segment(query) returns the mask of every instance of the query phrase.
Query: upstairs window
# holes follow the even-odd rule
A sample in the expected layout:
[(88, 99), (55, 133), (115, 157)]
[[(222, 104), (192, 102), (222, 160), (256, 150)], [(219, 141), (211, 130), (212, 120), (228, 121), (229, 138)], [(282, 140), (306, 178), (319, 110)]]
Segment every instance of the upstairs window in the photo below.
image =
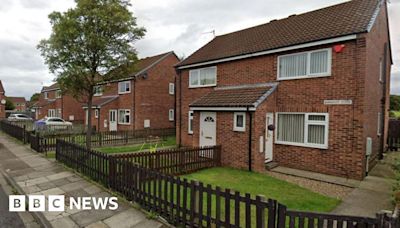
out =
[(327, 76), (331, 76), (331, 69), (332, 49), (323, 49), (314, 51), (298, 53), (288, 55), (278, 56), (278, 80), (284, 80), (304, 78), (320, 77)]
[(94, 96), (101, 96), (103, 92), (102, 89), (102, 87), (100, 86), (94, 86)]
[(328, 114), (322, 113), (277, 113), (277, 126), (276, 143), (289, 145), (310, 147), (324, 149), (328, 149), (328, 133), (329, 119)]
[(204, 68), (192, 70), (189, 71), (189, 88), (203, 87), (214, 86), (216, 85), (216, 80), (217, 68), (215, 67), (207, 67), (209, 68)]
[(119, 94), (130, 93), (131, 89), (130, 87), (131, 85), (130, 81), (122, 81), (124, 82), (119, 82), (118, 84), (118, 88)]
[(48, 92), (44, 92), (44, 99), (48, 99)]
[(55, 97), (56, 95), (56, 98), (61, 98), (62, 96), (61, 90), (57, 90), (56, 93)]
[(169, 83), (169, 93), (170, 95), (174, 95), (175, 93), (175, 87), (174, 83)]

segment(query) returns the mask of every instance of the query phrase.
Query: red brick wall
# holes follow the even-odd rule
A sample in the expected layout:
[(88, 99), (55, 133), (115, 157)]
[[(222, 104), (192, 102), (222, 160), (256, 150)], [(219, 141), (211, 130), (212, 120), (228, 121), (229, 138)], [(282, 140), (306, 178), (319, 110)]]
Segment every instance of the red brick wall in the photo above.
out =
[[(0, 103), (0, 119), (4, 119), (6, 115), (5, 110), (5, 105), (4, 105)], [(0, 93), (0, 101), (4, 99), (5, 101), (5, 97), (4, 93)]]
[[(275, 94), (277, 103), (276, 110), (283, 112), (324, 112), (329, 113), (329, 148), (325, 150), (294, 146), (281, 145), (275, 144), (274, 149), (274, 160), (285, 166), (352, 178), (361, 179), (365, 172), (365, 135), (363, 129), (365, 123), (363, 114), (366, 109), (364, 105), (365, 101), (365, 79), (367, 59), (366, 54), (366, 40), (361, 38), (356, 41), (343, 42), (345, 47), (341, 53), (332, 52), (332, 75), (328, 77), (281, 81)], [(276, 81), (277, 73), (277, 54), (272, 55), (218, 64), (217, 69), (217, 86), (272, 82)], [(178, 109), (180, 119), (178, 119), (177, 130), (178, 141), (183, 145), (198, 145), (198, 114), (195, 114), (194, 135), (189, 135), (187, 131), (189, 104), (200, 97), (212, 90), (211, 88), (188, 89), (189, 70), (182, 70), (178, 82), (181, 88), (177, 102), (182, 104)], [(224, 153), (234, 153), (237, 155), (226, 154), (240, 161), (229, 161), (228, 163), (241, 168), (245, 167), (243, 153), (247, 153), (247, 149), (242, 144), (236, 149), (230, 145), (238, 140), (230, 131), (223, 131), (217, 127), (217, 141), (222, 143)], [(255, 125), (253, 143), (256, 152), (252, 155), (257, 157), (254, 166), (256, 170), (262, 170), (263, 154), (258, 153), (259, 136), (264, 134), (265, 126), (265, 111), (260, 107), (255, 114)], [(353, 105), (324, 105), (324, 100), (352, 100)], [(296, 52), (324, 48), (333, 48), (333, 44), (278, 54), (281, 55)], [(218, 113), (217, 121), (232, 122), (234, 117), (225, 119), (225, 114)], [(222, 134), (227, 135), (226, 140), (219, 140)], [(377, 121), (371, 121), (370, 125), (376, 127)], [(229, 130), (231, 123), (223, 123)], [(271, 110), (275, 108), (271, 104)], [(274, 98), (269, 97), (268, 101)]]

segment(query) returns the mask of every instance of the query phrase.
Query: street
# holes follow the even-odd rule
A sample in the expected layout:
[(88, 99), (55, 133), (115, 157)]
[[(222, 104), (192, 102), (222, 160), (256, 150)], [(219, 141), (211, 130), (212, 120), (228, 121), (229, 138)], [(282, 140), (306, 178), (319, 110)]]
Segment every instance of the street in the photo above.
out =
[(4, 179), (0, 173), (0, 227), (3, 228), (14, 228), (25, 227), (25, 226), (18, 214), (19, 213), (13, 212), (9, 212), (8, 207), (8, 194), (5, 192), (9, 192), (10, 188), (7, 184), (7, 183)]

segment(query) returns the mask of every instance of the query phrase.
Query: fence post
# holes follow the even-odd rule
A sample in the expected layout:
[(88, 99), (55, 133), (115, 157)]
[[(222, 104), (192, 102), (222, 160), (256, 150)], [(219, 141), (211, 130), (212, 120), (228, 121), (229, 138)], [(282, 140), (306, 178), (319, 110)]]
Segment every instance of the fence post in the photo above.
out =
[(276, 225), (276, 212), (277, 202), (276, 200), (268, 199), (268, 227), (275, 227)]
[(27, 139), (26, 134), (27, 136), (26, 131), (26, 125), (23, 125), (23, 144), (26, 144), (27, 143)]
[(263, 204), (265, 201), (265, 196), (261, 195), (257, 195), (256, 198), (256, 227), (259, 228), (264, 228), (265, 226), (265, 205)]
[(114, 181), (116, 177), (117, 172), (116, 167), (115, 158), (112, 156), (107, 156), (107, 157), (109, 164), (109, 172), (108, 187), (115, 190), (116, 189), (114, 183)]
[(199, 197), (200, 199), (199, 190), (199, 181), (194, 180), (191, 184), (192, 184), (193, 188), (191, 194), (193, 194), (194, 195), (190, 198), (192, 199), (191, 205), (191, 209), (193, 210), (191, 214), (193, 217), (194, 224), (198, 224), (199, 222), (199, 216), (198, 216), (200, 212), (199, 211)]
[(283, 205), (278, 203), (278, 219), (277, 228), (285, 228), (286, 216), (286, 210), (287, 210), (286, 206)]

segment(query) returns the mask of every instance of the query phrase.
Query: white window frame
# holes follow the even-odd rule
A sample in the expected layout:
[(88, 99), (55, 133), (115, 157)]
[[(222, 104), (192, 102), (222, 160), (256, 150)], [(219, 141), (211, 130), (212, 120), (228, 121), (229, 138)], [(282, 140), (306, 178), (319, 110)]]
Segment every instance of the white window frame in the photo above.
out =
[[(278, 56), (277, 67), (277, 80), (288, 80), (303, 79), (310, 78), (327, 77), (331, 76), (332, 72), (332, 49), (330, 48), (324, 48), (326, 49), (321, 49), (305, 52), (300, 52)], [(307, 64), (306, 75), (295, 76), (289, 77), (285, 77), (281, 78), (280, 75), (280, 63), (281, 59), (285, 57), (299, 55), (304, 54), (307, 53)], [(316, 52), (320, 52), (323, 51), (328, 51), (328, 62), (327, 66), (328, 68), (328, 72), (322, 73), (312, 74), (310, 73), (311, 69), (310, 65), (311, 63), (311, 54)]]
[(150, 119), (145, 119), (144, 122), (144, 128), (150, 128), (151, 126)]
[(99, 115), (99, 110), (97, 109), (95, 109), (95, 113), (93, 114), (95, 114), (95, 118), (98, 119)]
[(378, 114), (377, 132), (377, 135), (380, 136), (382, 135), (382, 114), (380, 111)]
[(62, 98), (61, 90), (56, 90), (55, 95), (56, 99), (58, 99)]
[[(316, 113), (294, 112), (277, 112), (275, 118), (275, 125), (277, 128), (277, 132), (279, 131), (278, 126), (279, 128), (278, 122), (279, 114), (301, 114), (305, 115), (304, 126), (304, 143), (289, 142), (283, 141), (279, 141), (278, 138), (278, 133), (275, 134), (275, 143), (278, 144), (296, 146), (313, 148), (324, 149), (328, 149), (329, 141), (329, 113)], [(320, 125), (325, 126), (325, 133), (324, 144), (318, 144), (308, 143), (308, 126), (310, 125)], [(317, 121), (309, 120), (309, 115), (316, 115), (325, 116), (325, 121)]]
[(94, 86), (94, 96), (102, 96), (103, 94), (102, 86)]
[(169, 121), (174, 121), (175, 119), (174, 113), (174, 109), (169, 109)]
[[(118, 120), (118, 124), (123, 125), (130, 125), (131, 123), (131, 110), (129, 109), (118, 109), (118, 114), (117, 118)], [(125, 121), (125, 116), (128, 115), (129, 115), (129, 122), (121, 122), (120, 116), (120, 112), (123, 111), (124, 111), (124, 115), (123, 116)]]
[(44, 99), (48, 99), (48, 92), (44, 92)]
[[(233, 130), (236, 131), (241, 132), (245, 132), (246, 130), (246, 113), (244, 112), (236, 112), (234, 113)], [(241, 127), (237, 126), (237, 116), (239, 116), (239, 115), (243, 116), (243, 126)]]
[(381, 82), (382, 84), (383, 80), (383, 66), (384, 68), (383, 64), (383, 60), (381, 57), (379, 65), (379, 82)]
[(169, 93), (170, 95), (174, 95), (175, 93), (175, 84), (173, 83), (169, 83)]
[[(216, 66), (212, 66), (212, 67), (201, 68), (195, 69), (189, 71), (189, 88), (197, 88), (208, 87), (212, 87), (217, 85), (217, 68)], [(208, 68), (212, 69), (211, 68), (215, 69), (215, 83), (211, 84), (201, 85), (200, 75), (200, 71), (206, 69), (210, 69)], [(191, 82), (191, 78), (195, 76), (196, 75), (192, 75), (196, 72), (197, 73), (198, 81), (197, 79), (198, 83), (197, 85), (192, 85)]]
[(188, 134), (193, 134), (193, 123), (194, 115), (194, 111), (189, 111), (188, 114)]
[(48, 109), (48, 114), (47, 112), (48, 117), (57, 117), (55, 116), (56, 114), (56, 110), (54, 109)]
[[(131, 92), (131, 82), (129, 81), (121, 81), (123, 82), (119, 82), (118, 85), (118, 94), (126, 94)], [(122, 87), (122, 85), (124, 85), (125, 91), (121, 91)], [(129, 88), (128, 92), (127, 90), (126, 92), (126, 88)]]

